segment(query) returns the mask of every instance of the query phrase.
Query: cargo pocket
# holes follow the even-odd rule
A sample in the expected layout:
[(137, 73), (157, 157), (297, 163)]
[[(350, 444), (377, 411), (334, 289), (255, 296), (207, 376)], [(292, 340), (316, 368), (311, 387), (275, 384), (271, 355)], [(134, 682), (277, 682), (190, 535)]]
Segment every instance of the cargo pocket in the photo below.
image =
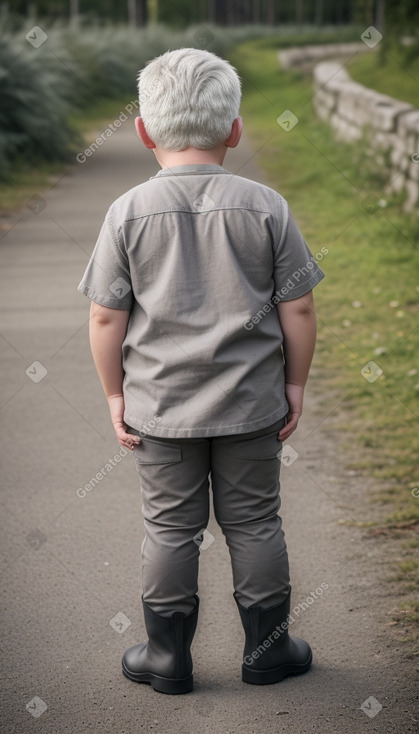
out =
[(233, 450), (236, 456), (240, 458), (252, 460), (267, 460), (276, 458), (280, 459), (280, 452), (283, 444), (278, 439), (278, 430), (275, 430), (275, 432), (265, 435), (253, 438), (245, 439), (240, 441), (233, 446)]
[(160, 465), (180, 463), (182, 460), (182, 451), (181, 447), (148, 438), (142, 438), (142, 442), (134, 448), (134, 459), (137, 466), (141, 467), (145, 465)]

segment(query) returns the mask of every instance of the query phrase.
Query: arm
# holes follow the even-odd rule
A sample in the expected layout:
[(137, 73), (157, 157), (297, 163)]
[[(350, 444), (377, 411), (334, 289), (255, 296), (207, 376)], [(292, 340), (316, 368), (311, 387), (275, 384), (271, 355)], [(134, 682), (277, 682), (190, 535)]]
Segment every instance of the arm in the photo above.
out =
[(303, 408), (304, 389), (306, 384), (314, 352), (316, 339), (316, 317), (312, 290), (303, 296), (294, 300), (281, 302), (276, 305), (284, 339), (283, 346), (285, 365), (285, 391), (289, 407), (289, 412), (287, 416), (287, 423), (278, 435), (281, 441), (286, 439), (296, 430)]
[(89, 335), (91, 349), (95, 365), (109, 406), (112, 422), (120, 445), (133, 449), (133, 445), (141, 442), (139, 437), (127, 433), (124, 421), (124, 400), (122, 387), (124, 374), (122, 363), (122, 345), (126, 334), (130, 311), (114, 309), (102, 306), (92, 301), (90, 309)]

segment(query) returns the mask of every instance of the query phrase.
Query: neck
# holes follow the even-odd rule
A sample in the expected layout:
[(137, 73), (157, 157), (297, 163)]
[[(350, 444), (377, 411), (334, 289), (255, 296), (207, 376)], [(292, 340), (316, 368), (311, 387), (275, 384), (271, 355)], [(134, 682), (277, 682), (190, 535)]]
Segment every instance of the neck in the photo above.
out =
[(189, 148), (182, 151), (170, 151), (155, 147), (154, 153), (160, 165), (163, 169), (177, 166), (195, 164), (205, 164), (222, 165), (228, 148), (223, 144), (214, 149), (208, 150), (201, 150), (193, 148)]

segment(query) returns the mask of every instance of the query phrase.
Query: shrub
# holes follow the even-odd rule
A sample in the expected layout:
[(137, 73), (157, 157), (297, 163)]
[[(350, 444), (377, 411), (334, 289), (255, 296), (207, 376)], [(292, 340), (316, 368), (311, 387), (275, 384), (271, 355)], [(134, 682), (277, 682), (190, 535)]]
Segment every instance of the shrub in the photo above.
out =
[[(127, 26), (81, 26), (77, 28), (57, 24), (43, 28), (49, 37), (39, 48), (34, 48), (25, 38), (27, 28), (4, 28), (0, 42), (0, 92), (3, 102), (0, 118), (0, 167), (5, 177), (19, 158), (32, 165), (41, 160), (51, 161), (68, 159), (78, 142), (78, 134), (69, 121), (73, 114), (102, 99), (122, 98), (125, 94), (131, 99), (137, 97), (136, 81), (139, 70), (146, 61), (168, 50), (189, 46), (208, 49), (224, 57), (236, 42), (264, 36), (276, 44), (281, 36), (281, 45), (310, 42), (317, 38), (325, 40), (332, 33), (335, 41), (338, 31), (325, 28), (321, 34), (310, 29), (299, 29), (297, 37), (295, 28), (285, 27), (280, 29), (266, 26), (220, 27), (209, 25), (199, 25), (177, 32), (161, 26), (149, 26), (143, 30)], [(341, 30), (341, 36), (350, 38), (353, 31), (346, 28)]]

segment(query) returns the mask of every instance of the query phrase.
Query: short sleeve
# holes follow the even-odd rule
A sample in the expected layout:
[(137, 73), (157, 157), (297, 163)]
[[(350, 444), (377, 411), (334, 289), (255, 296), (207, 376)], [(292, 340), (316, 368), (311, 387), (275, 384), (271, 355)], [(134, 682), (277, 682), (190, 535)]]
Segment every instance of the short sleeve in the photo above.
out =
[(113, 225), (112, 208), (108, 211), (100, 232), (94, 249), (82, 279), (78, 287), (79, 291), (98, 304), (111, 308), (123, 310), (131, 310), (133, 302), (133, 297), (130, 272), (128, 259), (119, 242)]
[(286, 215), (283, 219), (284, 227), (278, 238), (278, 240), (274, 245), (274, 273), (275, 293), (281, 301), (292, 300), (298, 298), (312, 290), (325, 276), (318, 264), (318, 260), (324, 258), (324, 252), (320, 252), (313, 256), (298, 227), (285, 201)]

